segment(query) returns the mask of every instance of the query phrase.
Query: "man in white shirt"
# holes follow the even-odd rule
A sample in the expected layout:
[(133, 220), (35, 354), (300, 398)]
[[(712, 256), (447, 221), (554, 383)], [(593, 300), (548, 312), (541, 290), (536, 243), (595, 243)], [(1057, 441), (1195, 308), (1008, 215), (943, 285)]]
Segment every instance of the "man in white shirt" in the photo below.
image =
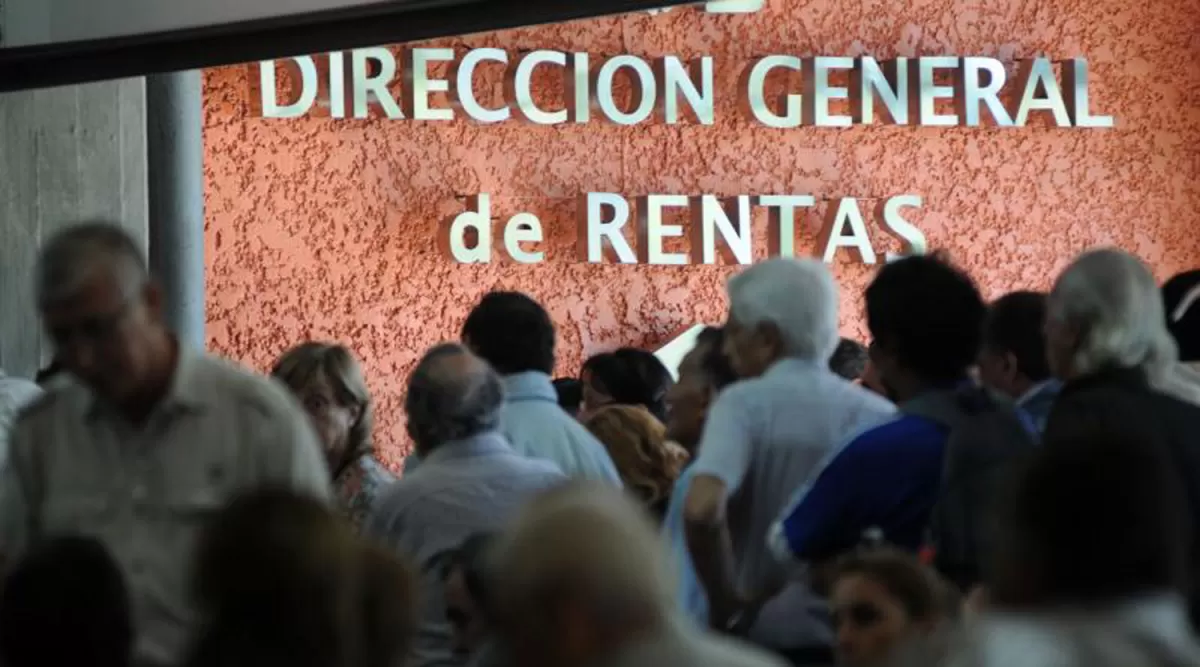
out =
[(20, 378), (8, 376), (0, 368), (0, 467), (7, 461), (9, 432), (19, 413), (41, 395), (41, 389), (34, 383)]
[(285, 486), (326, 499), (329, 495), (329, 474), (308, 419), (284, 388), (273, 381), (189, 348), (170, 334), (163, 320), (161, 290), (148, 274), (144, 257), (134, 241), (115, 225), (92, 223), (69, 228), (47, 241), (40, 258), (36, 280), (41, 316), (65, 371), (78, 380), (47, 394), (24, 412), (12, 432), (10, 458), (0, 478), (0, 561), (9, 566), (31, 546), (51, 535), (79, 534), (96, 538), (113, 554), (129, 584), (138, 639), (134, 658), (139, 666), (176, 665), (193, 629), (188, 578), (194, 540), (205, 519), (237, 492), (263, 485)]

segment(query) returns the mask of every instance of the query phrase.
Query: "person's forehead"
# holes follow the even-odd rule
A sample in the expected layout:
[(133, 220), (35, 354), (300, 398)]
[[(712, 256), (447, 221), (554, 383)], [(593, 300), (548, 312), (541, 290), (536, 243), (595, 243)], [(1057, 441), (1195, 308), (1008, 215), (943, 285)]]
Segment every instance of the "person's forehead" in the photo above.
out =
[(43, 309), (47, 314), (67, 312), (105, 312), (119, 307), (126, 301), (129, 286), (124, 284), (118, 271), (102, 264), (96, 264), (91, 266), (82, 268), (73, 283), (61, 290), (54, 301)]

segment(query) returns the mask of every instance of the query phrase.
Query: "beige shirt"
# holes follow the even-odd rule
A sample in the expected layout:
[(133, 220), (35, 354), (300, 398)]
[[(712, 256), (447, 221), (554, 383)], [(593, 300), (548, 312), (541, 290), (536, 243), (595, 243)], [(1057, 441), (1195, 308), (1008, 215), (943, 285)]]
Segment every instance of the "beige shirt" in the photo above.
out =
[(138, 637), (137, 658), (141, 664), (176, 664), (189, 637), (192, 616), (187, 587), (194, 542), (202, 521), (238, 492), (265, 483), (281, 484), (328, 499), (330, 495), (329, 473), (309, 420), (286, 391), (274, 382), (212, 357), (182, 348), (169, 393), (142, 426), (131, 425), (82, 386), (72, 384), (52, 391), (24, 413), (12, 433), (10, 460), (0, 477), (0, 552), (8, 562), (41, 537), (63, 534), (82, 534), (97, 537), (111, 550), (130, 584)]

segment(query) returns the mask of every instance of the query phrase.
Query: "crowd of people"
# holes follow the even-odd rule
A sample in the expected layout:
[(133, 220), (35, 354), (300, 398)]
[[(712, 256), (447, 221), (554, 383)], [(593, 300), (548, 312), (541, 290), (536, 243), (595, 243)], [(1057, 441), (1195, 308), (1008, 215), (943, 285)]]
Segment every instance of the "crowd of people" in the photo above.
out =
[(557, 335), (547, 310), (521, 292), (490, 292), (469, 312), (458, 340), (428, 349), (408, 379), (403, 410), (414, 451), (401, 471), (389, 471), (374, 456), (372, 398), (355, 354), (341, 345), (309, 341), (284, 352), (266, 377), (187, 346), (165, 326), (162, 294), (135, 242), (115, 225), (84, 222), (46, 240), (36, 268), (37, 305), (57, 358), (41, 385), (0, 375), (0, 665), (387, 667), (942, 666), (1123, 667), (1200, 665), (1200, 544), (1200, 271), (1181, 274), (1160, 288), (1143, 262), (1115, 248), (1088, 251), (1071, 262), (1048, 293), (1016, 290), (988, 304), (971, 277), (940, 254), (900, 258), (881, 267), (864, 294), (869, 346), (839, 337), (838, 285), (820, 261), (776, 258), (750, 266), (728, 281), (728, 317), (703, 331), (675, 370), (645, 350), (625, 348), (587, 358), (577, 378), (553, 378)]

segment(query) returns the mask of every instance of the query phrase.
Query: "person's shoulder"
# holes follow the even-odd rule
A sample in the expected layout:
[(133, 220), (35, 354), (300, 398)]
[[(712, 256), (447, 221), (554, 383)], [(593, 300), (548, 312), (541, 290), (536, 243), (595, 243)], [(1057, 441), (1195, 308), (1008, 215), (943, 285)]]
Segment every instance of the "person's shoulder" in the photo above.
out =
[(945, 438), (946, 430), (932, 420), (918, 416), (899, 413), (894, 413), (879, 423), (866, 428), (858, 433), (849, 440), (847, 449), (853, 448), (858, 451), (869, 451), (881, 447), (885, 448), (900, 443), (907, 443)]
[(193, 358), (195, 380), (201, 389), (209, 394), (209, 398), (227, 404), (231, 404), (269, 416), (274, 416), (280, 413), (293, 414), (297, 412), (297, 405), (286, 388), (275, 379), (261, 374), (234, 362), (206, 353), (200, 353)]
[(57, 423), (71, 418), (74, 412), (82, 413), (82, 407), (89, 396), (86, 389), (75, 383), (67, 383), (49, 390), (30, 395), (24, 403), (19, 405), (15, 421), (16, 425), (35, 426), (45, 423)]

